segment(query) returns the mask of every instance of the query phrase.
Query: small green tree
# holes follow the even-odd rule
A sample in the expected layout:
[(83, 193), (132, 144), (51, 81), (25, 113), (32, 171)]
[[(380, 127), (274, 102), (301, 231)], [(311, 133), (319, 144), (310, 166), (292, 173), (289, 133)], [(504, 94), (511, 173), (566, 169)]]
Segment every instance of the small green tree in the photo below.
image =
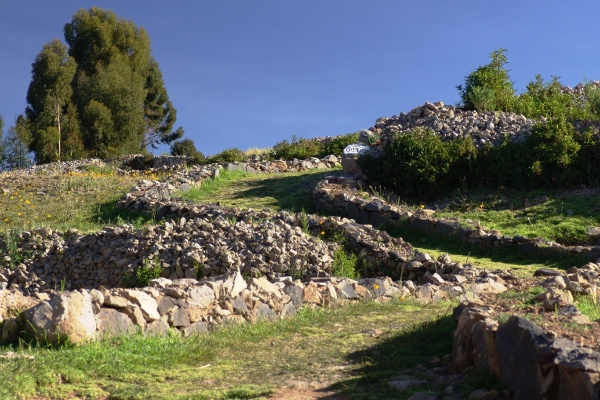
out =
[(508, 71), (504, 66), (509, 62), (505, 54), (506, 49), (501, 48), (491, 53), (490, 57), (491, 61), (486, 65), (479, 67), (465, 78), (464, 84), (456, 86), (460, 95), (462, 107), (471, 110), (477, 109), (481, 111), (508, 110), (511, 106), (515, 93), (513, 85), (509, 78)]
[(31, 165), (32, 161), (26, 145), (19, 136), (18, 131), (18, 124), (8, 129), (7, 134), (0, 139), (0, 167), (7, 170), (22, 169)]
[(201, 163), (205, 160), (205, 156), (200, 152), (196, 148), (193, 140), (189, 139), (178, 140), (173, 143), (170, 149), (171, 155), (176, 156), (185, 156), (190, 157), (192, 164), (196, 164)]

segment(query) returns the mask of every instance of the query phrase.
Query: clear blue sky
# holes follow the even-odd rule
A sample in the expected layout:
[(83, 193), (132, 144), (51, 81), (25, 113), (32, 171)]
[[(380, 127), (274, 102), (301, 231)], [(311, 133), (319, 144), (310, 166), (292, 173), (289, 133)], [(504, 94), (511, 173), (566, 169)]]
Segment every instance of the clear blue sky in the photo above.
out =
[[(25, 97), (31, 77), (31, 64), (46, 42), (59, 37), (64, 43), (63, 28), (79, 8), (101, 7), (144, 27), (151, 37), (153, 54), (159, 63), (169, 95), (178, 113), (177, 126), (184, 126), (186, 137), (194, 139), (197, 149), (208, 155), (230, 148), (269, 147), (294, 135), (305, 138), (343, 134), (372, 126), (378, 117), (395, 115), (428, 101), (454, 104), (459, 100), (456, 88), (470, 72), (489, 61), (489, 53), (501, 47), (507, 49), (511, 79), (519, 93), (539, 73), (548, 81), (552, 75), (559, 76), (562, 83), (573, 86), (585, 80), (599, 79), (600, 53), (600, 2), (573, 0), (528, 1), (524, 0), (491, 1), (479, 0), (444, 1), (312, 0), (221, 0), (215, 1), (100, 0), (92, 1), (2, 0), (0, 7), (0, 113), (9, 127), (26, 107)], [(156, 152), (169, 151), (163, 147)]]

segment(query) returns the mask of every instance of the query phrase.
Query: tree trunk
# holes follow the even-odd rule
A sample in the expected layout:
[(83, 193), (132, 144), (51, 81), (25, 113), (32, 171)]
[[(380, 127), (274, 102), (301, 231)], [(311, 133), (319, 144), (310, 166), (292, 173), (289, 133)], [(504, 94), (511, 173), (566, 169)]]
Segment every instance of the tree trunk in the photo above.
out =
[(58, 133), (58, 162), (62, 161), (61, 160), (61, 131), (60, 110), (60, 105), (58, 101), (56, 104), (56, 118)]

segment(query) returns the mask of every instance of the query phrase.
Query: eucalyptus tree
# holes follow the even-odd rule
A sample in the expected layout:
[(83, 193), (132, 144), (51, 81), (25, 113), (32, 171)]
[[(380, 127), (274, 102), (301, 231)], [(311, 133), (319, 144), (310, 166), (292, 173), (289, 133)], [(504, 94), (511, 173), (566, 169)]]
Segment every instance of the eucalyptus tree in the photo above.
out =
[(172, 130), (176, 117), (176, 111), (169, 99), (157, 61), (152, 57), (149, 37), (144, 28), (136, 26), (133, 22), (119, 18), (111, 11), (94, 7), (88, 10), (80, 9), (64, 27), (66, 46), (56, 40), (45, 45), (33, 64), (32, 79), (28, 93), (27, 124), (31, 129), (24, 141), (28, 144), (39, 162), (53, 161), (63, 154), (68, 158), (78, 158), (86, 156), (105, 157), (141, 152), (145, 152), (148, 146), (155, 147), (157, 143), (168, 143), (183, 136), (183, 129)]
[(75, 60), (68, 55), (67, 48), (58, 39), (45, 44), (32, 65), (32, 79), (27, 94), (28, 106), (26, 110), (27, 117), (30, 121), (32, 132), (32, 140), (29, 148), (36, 153), (36, 158), (38, 162), (60, 161), (62, 150), (61, 146), (62, 136), (71, 134), (74, 132), (63, 132), (62, 125), (63, 117), (70, 102), (73, 92), (71, 84), (75, 75), (76, 67)]

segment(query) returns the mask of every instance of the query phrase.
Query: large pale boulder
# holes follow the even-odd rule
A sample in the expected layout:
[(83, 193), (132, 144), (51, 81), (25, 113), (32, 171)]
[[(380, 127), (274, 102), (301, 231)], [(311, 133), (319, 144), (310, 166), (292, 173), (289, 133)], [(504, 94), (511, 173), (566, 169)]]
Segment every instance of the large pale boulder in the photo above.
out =
[(129, 289), (123, 289), (119, 291), (119, 294), (127, 299), (139, 307), (144, 317), (147, 322), (152, 322), (157, 320), (161, 317), (158, 311), (158, 304), (156, 300), (148, 294), (144, 292), (139, 290)]
[(111, 308), (103, 308), (99, 313), (95, 315), (97, 328), (97, 333), (96, 335), (98, 338), (110, 336), (121, 336), (135, 333), (137, 329), (131, 319), (125, 314)]
[(35, 338), (41, 341), (45, 341), (51, 344), (58, 344), (67, 341), (73, 343), (79, 343), (94, 337), (97, 326), (93, 311), (92, 301), (89, 292), (85, 291), (75, 291), (57, 294), (49, 301), (44, 301), (33, 307), (24, 311), (24, 315), (26, 327)]
[(22, 293), (18, 291), (0, 290), (0, 324), (6, 319), (9, 319), (12, 315), (34, 306), (41, 301), (35, 297), (24, 296)]

